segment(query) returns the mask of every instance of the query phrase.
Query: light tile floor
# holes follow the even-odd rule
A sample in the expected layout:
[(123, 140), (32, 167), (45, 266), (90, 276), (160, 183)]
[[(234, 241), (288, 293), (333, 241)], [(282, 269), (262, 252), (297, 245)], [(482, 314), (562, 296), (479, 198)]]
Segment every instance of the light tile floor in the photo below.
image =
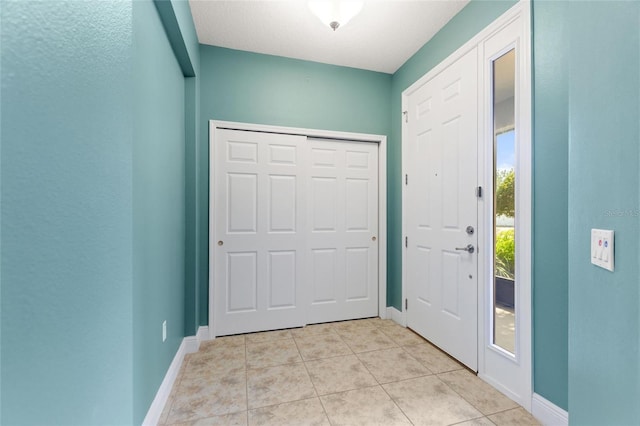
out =
[(376, 318), (307, 326), (303, 328), (217, 338), (201, 345), (199, 352), (187, 355), (159, 423), (169, 425), (452, 425), (539, 425), (537, 421), (521, 407), (478, 378), (461, 365), (419, 336), (391, 321)]

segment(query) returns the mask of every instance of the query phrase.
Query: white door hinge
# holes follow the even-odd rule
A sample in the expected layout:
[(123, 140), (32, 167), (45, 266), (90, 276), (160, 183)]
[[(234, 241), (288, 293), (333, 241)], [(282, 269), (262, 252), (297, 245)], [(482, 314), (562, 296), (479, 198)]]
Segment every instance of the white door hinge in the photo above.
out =
[(404, 117), (405, 123), (408, 123), (408, 111), (403, 111), (402, 113)]

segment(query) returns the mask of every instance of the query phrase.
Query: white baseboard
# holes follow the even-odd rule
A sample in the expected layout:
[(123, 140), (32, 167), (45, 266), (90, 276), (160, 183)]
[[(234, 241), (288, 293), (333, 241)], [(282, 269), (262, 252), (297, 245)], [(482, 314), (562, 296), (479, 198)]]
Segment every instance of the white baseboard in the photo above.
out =
[(399, 311), (395, 307), (391, 306), (392, 307), (387, 307), (386, 318), (390, 319), (403, 326), (406, 326), (406, 322), (404, 312)]
[(562, 409), (541, 396), (534, 393), (532, 399), (532, 415), (537, 419), (545, 426), (568, 426), (568, 412)]
[(153, 426), (157, 425), (159, 421), (174, 384), (183, 362), (185, 355), (190, 353), (194, 353), (199, 350), (200, 342), (208, 338), (200, 338), (208, 335), (207, 327), (200, 327), (196, 336), (188, 336), (183, 339), (170, 365), (142, 424), (145, 426)]
[(197, 331), (196, 336), (198, 340), (199, 343), (205, 341), (210, 340), (208, 326), (200, 326)]

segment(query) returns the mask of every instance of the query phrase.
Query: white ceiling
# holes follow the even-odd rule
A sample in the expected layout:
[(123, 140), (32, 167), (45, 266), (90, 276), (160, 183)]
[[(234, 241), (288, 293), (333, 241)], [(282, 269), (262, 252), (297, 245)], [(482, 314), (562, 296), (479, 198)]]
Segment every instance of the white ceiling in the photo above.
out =
[(234, 49), (383, 72), (393, 73), (442, 28), (445, 24), (467, 4), (469, 0), (366, 0), (362, 11), (346, 25), (335, 32), (325, 26), (308, 9), (306, 0), (190, 0), (191, 9), (200, 43)]

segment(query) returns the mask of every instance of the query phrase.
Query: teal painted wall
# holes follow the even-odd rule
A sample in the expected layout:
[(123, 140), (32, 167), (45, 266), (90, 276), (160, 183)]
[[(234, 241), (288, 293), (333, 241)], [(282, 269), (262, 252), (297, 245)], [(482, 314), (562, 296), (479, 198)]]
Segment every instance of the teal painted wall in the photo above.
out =
[(201, 309), (200, 316), (201, 324), (206, 324), (207, 319), (208, 269), (208, 231), (208, 123), (209, 119), (377, 134), (389, 135), (389, 109), (391, 76), (387, 74), (252, 53), (201, 45), (200, 49), (201, 71), (201, 110), (199, 163), (199, 200), (200, 228), (198, 234), (201, 259), (199, 275)]
[[(197, 193), (199, 185), (198, 174), (198, 154), (200, 131), (200, 50), (188, 0), (173, 0), (172, 4), (182, 40), (196, 75), (185, 79), (185, 206), (186, 226), (185, 245), (185, 336), (195, 335), (200, 324), (199, 311), (198, 275), (200, 255), (197, 236), (201, 231), (198, 220), (199, 214)], [(205, 220), (205, 230), (209, 228)], [(209, 261), (205, 258), (205, 263)]]
[[(134, 84), (133, 161), (133, 326), (134, 333), (133, 370), (133, 424), (141, 424), (184, 336), (185, 304), (185, 80), (156, 8), (152, 0), (135, 0), (133, 4), (133, 44), (134, 48), (133, 69)], [(162, 323), (167, 320), (167, 340), (162, 343)]]
[(184, 309), (185, 313), (184, 326), (184, 335), (189, 336), (195, 335), (200, 324), (199, 315), (199, 302), (197, 289), (198, 255), (197, 237), (198, 233), (198, 220), (197, 195), (198, 191), (197, 168), (197, 156), (199, 128), (199, 77), (185, 78), (185, 167), (185, 198), (184, 202), (185, 214), (185, 286)]
[(184, 110), (185, 130), (185, 195), (184, 199), (185, 219), (185, 289), (184, 306), (185, 314), (184, 329), (185, 335), (195, 335), (200, 322), (199, 317), (199, 302), (197, 288), (198, 258), (198, 208), (197, 203), (198, 183), (197, 156), (199, 128), (199, 46), (188, 0), (154, 0), (167, 37), (185, 77)]
[(567, 2), (534, 1), (533, 6), (533, 57), (534, 61), (533, 148), (534, 167), (533, 216), (534, 239), (533, 252), (534, 261), (533, 268), (533, 375), (535, 391), (564, 410), (568, 409), (568, 143), (568, 56), (566, 32)]
[[(181, 38), (190, 61), (196, 74), (197, 74), (200, 66), (199, 49), (199, 44), (188, 0), (171, 0), (172, 8), (174, 12), (175, 18), (179, 31), (179, 38)], [(155, 0), (156, 2), (167, 1), (169, 0)]]
[[(638, 255), (640, 251), (640, 178), (639, 174), (640, 148), (640, 3), (634, 1), (604, 2), (576, 2), (570, 4), (566, 28), (569, 50), (568, 110), (569, 114), (569, 338), (569, 393), (570, 423), (578, 425), (614, 424), (621, 425), (640, 424), (640, 344), (639, 339), (640, 319), (640, 263)], [(615, 272), (605, 271), (590, 264), (590, 228), (615, 229)]]
[(90, 2), (32, 1), (24, 2), (2, 2), (2, 75), (1, 159), (2, 185), (2, 337), (1, 348), (2, 424), (96, 424), (131, 424), (133, 411), (132, 240), (132, 86), (131, 73), (132, 49), (132, 4), (127, 2)]
[[(2, 420), (2, 391), (1, 380), (2, 352), (1, 348), (2, 336), (2, 278), (1, 267), (0, 268), (0, 424)], [(2, 169), (1, 165), (2, 151), (2, 121), (0, 118), (0, 188), (2, 188)], [(0, 52), (3, 52), (2, 47), (2, 2), (0, 2)], [(0, 265), (1, 265), (2, 253), (2, 214), (0, 213)], [(2, 91), (0, 88), (0, 117), (2, 117), (2, 104), (1, 100), (2, 96)], [(2, 60), (0, 59), (0, 78), (2, 75)], [(0, 212), (2, 211), (2, 197), (0, 194)], [(0, 53), (0, 58), (3, 57)]]
[[(189, 143), (195, 148), (197, 135), (197, 76), (185, 80), (175, 46), (183, 46), (182, 60), (199, 67), (197, 40), (187, 1), (172, 1), (169, 15), (170, 27), (160, 19), (157, 6), (151, 0), (130, 2), (84, 2), (56, 1), (1, 2), (2, 84), (1, 111), (1, 258), (1, 424), (141, 424), (185, 333), (186, 171), (188, 163), (185, 153)], [(161, 323), (167, 319), (168, 340), (161, 343)]]
[(388, 113), (391, 117), (391, 134), (388, 144), (388, 172), (389, 176), (388, 189), (389, 217), (388, 280), (387, 305), (402, 311), (402, 200), (401, 135), (402, 110), (401, 95), (403, 91), (469, 40), (503, 13), (516, 3), (513, 1), (491, 1), (473, 0), (463, 9), (427, 43), (403, 65), (392, 77), (390, 109)]
[(185, 314), (184, 329), (185, 335), (195, 335), (200, 322), (198, 317), (199, 311), (199, 302), (197, 288), (198, 256), (197, 236), (198, 232), (198, 208), (197, 203), (198, 183), (197, 156), (199, 128), (199, 67), (199, 46), (188, 0), (154, 0), (159, 16), (172, 49), (185, 78), (184, 109), (185, 131), (185, 196), (184, 200), (185, 218), (185, 289), (184, 306)]

